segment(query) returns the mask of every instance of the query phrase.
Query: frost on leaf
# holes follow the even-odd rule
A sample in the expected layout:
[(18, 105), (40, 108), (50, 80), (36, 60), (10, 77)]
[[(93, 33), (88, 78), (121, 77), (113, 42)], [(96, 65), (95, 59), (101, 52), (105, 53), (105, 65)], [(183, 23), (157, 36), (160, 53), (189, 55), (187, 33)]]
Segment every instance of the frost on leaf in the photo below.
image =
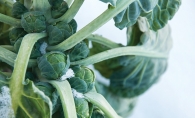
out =
[(3, 118), (15, 118), (13, 108), (12, 110), (12, 105), (11, 100), (10, 91), (8, 87), (4, 86), (1, 88), (0, 99), (0, 117)]

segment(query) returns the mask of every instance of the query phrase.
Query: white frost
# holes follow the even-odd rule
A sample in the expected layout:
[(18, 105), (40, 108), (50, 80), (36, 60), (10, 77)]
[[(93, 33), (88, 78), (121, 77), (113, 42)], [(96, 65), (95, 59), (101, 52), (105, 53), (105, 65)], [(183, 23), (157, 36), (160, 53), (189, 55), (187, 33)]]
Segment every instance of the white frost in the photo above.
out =
[(11, 97), (9, 88), (7, 86), (3, 86), (1, 89), (0, 98), (0, 118), (15, 118), (13, 109), (12, 108)]
[(41, 54), (45, 54), (46, 53), (46, 49), (48, 45), (46, 42), (43, 42), (40, 47), (40, 50)]
[(75, 76), (74, 73), (74, 71), (70, 68), (69, 67), (68, 71), (59, 79), (63, 81), (67, 79)]
[(72, 92), (74, 97), (79, 98), (84, 98), (84, 95), (83, 94), (78, 92), (74, 89), (72, 87)]

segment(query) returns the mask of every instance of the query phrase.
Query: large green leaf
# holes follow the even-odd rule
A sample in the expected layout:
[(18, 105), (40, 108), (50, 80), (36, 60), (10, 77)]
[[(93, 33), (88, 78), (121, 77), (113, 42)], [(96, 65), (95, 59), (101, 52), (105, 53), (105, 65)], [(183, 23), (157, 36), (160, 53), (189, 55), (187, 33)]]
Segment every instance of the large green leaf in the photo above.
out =
[[(108, 89), (117, 95), (125, 97), (133, 97), (139, 95), (144, 92), (151, 86), (155, 83), (164, 72), (166, 70), (167, 64), (167, 58), (153, 58), (148, 55), (148, 57), (132, 55), (133, 56), (125, 56), (119, 57), (105, 61), (101, 62), (102, 63), (95, 64), (95, 68), (104, 76), (110, 79), (110, 85)], [(144, 31), (140, 37), (141, 38), (129, 39), (130, 44), (133, 41), (138, 40), (135, 42), (140, 42), (133, 48), (135, 51), (138, 49), (146, 50), (150, 52), (152, 52), (156, 54), (161, 54), (167, 57), (170, 50), (172, 46), (172, 42), (170, 34), (170, 29), (168, 25), (167, 26), (160, 30), (156, 32), (149, 30)], [(135, 35), (132, 31), (134, 30), (128, 30), (127, 35)], [(91, 50), (97, 50), (96, 47), (95, 47)], [(98, 46), (97, 43), (95, 46)]]
[(131, 26), (135, 24), (139, 16), (145, 17), (147, 18), (150, 25), (150, 29), (157, 31), (157, 30), (163, 28), (167, 23), (169, 19), (170, 21), (178, 10), (180, 5), (181, 5), (181, 0), (136, 0), (136, 1), (129, 5), (129, 7), (114, 17), (115, 25), (120, 29)]
[(52, 104), (49, 98), (41, 91), (36, 87), (35, 86), (32, 81), (28, 80), (27, 80), (24, 86), (24, 88), (22, 92), (21, 93), (20, 101), (11, 101), (14, 102), (19, 102), (19, 106), (16, 115), (17, 118), (21, 117), (26, 118), (51, 118), (52, 112)]

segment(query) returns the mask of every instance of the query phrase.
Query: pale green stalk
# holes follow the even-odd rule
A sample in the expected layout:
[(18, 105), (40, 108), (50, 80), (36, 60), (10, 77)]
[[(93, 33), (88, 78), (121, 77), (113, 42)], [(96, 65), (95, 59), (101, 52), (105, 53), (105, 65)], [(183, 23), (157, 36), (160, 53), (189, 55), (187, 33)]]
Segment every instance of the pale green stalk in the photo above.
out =
[(10, 83), (10, 87), (12, 99), (12, 104), (14, 112), (15, 113), (17, 113), (18, 105), (19, 107), (19, 102), (15, 102), (17, 101), (20, 101), (23, 89), (23, 85), (25, 77), (25, 75), (29, 59), (32, 49), (35, 43), (40, 39), (46, 36), (46, 33), (31, 33), (33, 34), (29, 34), (25, 35), (25, 36), (22, 41), (17, 57), (15, 61), (14, 68), (11, 78)]
[(106, 38), (99, 35), (96, 35), (92, 34), (90, 35), (85, 39), (87, 39), (91, 41), (96, 42), (110, 48), (114, 48), (121, 47), (121, 44), (118, 44)]
[(94, 55), (79, 61), (71, 62), (71, 65), (85, 65), (85, 66), (93, 64), (105, 60), (116, 57), (120, 56), (129, 55), (143, 56), (147, 57), (160, 58), (168, 58), (168, 55), (163, 54), (148, 50), (143, 48), (144, 47), (138, 46), (130, 46), (132, 47), (128, 46), (130, 47), (122, 47), (108, 50)]
[(88, 101), (96, 106), (101, 109), (104, 113), (106, 117), (107, 118), (123, 118), (121, 117), (120, 117), (110, 105), (107, 101), (101, 94), (94, 92), (89, 92), (85, 94), (84, 95), (86, 100), (88, 100)]
[(10, 45), (0, 45), (2, 47), (13, 52), (14, 52), (14, 47)]
[(54, 50), (65, 51), (73, 47), (78, 43), (85, 39), (85, 38), (91, 34), (99, 28), (106, 23), (115, 16), (123, 10), (129, 6), (129, 4), (130, 4), (136, 0), (120, 0), (115, 8), (111, 7), (113, 8), (110, 7), (104, 12), (94, 20), (91, 22), (86, 26), (70, 37), (64, 41), (57, 45), (53, 46), (50, 46), (46, 49), (49, 50)]
[(0, 13), (0, 22), (2, 22), (16, 27), (21, 27), (20, 21), (21, 20), (17, 19), (14, 18)]

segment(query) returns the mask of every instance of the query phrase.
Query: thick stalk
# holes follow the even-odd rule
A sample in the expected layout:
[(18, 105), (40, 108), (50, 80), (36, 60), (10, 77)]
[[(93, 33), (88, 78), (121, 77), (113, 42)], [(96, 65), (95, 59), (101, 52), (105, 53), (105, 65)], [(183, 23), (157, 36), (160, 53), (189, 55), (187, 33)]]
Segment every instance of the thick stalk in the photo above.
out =
[(2, 22), (16, 27), (21, 27), (20, 20), (18, 19), (16, 19), (6, 15), (0, 13), (0, 22)]
[(92, 34), (88, 36), (87, 39), (91, 41), (96, 42), (100, 44), (104, 45), (110, 48), (116, 48), (121, 47), (121, 44), (118, 44), (106, 38), (99, 35), (96, 35)]
[(72, 93), (72, 91), (70, 85), (67, 80), (63, 81), (49, 81), (49, 83), (51, 83), (57, 90), (61, 100), (62, 108), (63, 106), (64, 117), (67, 118), (77, 118), (75, 105), (74, 100)]
[(85, 65), (85, 66), (93, 64), (105, 60), (116, 57), (120, 56), (129, 55), (143, 56), (147, 57), (160, 58), (168, 58), (168, 55), (163, 54), (148, 50), (143, 48), (144, 47), (138, 46), (134, 46), (130, 47), (122, 47), (108, 50), (94, 55), (79, 61), (71, 62), (71, 65)]
[(86, 100), (88, 100), (88, 101), (96, 106), (101, 109), (104, 113), (106, 117), (107, 118), (121, 118), (110, 105), (102, 95), (98, 93), (94, 92), (89, 92), (85, 94), (84, 95)]
[(17, 57), (15, 61), (14, 68), (11, 78), (10, 82), (10, 86), (12, 99), (12, 103), (15, 103), (13, 104), (12, 104), (14, 111), (15, 115), (16, 114), (19, 103), (15, 101), (20, 101), (20, 99), (23, 89), (23, 85), (25, 77), (25, 75), (29, 59), (32, 49), (35, 43), (41, 38), (45, 37), (47, 35), (44, 33), (33, 33), (31, 34), (27, 34), (23, 39), (18, 53)]
[(91, 34), (107, 22), (123, 10), (129, 6), (129, 4), (130, 4), (136, 0), (120, 0), (115, 8), (111, 7), (109, 8), (98, 17), (76, 33), (64, 41), (57, 45), (53, 46), (50, 46), (46, 49), (50, 50), (54, 50), (65, 51), (73, 47), (78, 43), (85, 39), (85, 38)]
[(85, 0), (74, 0), (73, 4), (71, 6), (66, 13), (59, 18), (57, 19), (52, 19), (49, 21), (47, 22), (52, 23), (62, 21), (68, 23), (73, 19), (79, 10), (82, 5), (84, 1)]
[(10, 45), (0, 45), (2, 47), (13, 52), (14, 52), (14, 47)]
[(14, 1), (10, 0), (0, 0), (0, 4), (1, 3), (10, 8), (12, 8), (14, 3)]

